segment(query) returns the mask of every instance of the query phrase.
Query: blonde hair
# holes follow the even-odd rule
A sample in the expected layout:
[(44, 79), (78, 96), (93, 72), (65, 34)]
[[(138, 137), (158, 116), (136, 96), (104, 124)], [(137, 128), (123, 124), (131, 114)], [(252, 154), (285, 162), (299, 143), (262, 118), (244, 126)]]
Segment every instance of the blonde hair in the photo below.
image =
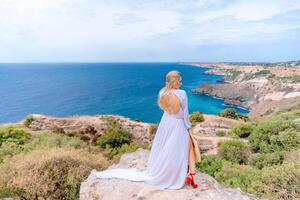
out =
[(157, 101), (157, 103), (161, 110), (162, 109), (163, 109), (160, 103), (160, 94), (162, 94), (168, 91), (169, 90), (174, 89), (174, 84), (178, 81), (182, 79), (181, 73), (180, 72), (176, 70), (171, 70), (173, 71), (169, 71), (166, 76), (166, 80), (165, 85), (164, 87), (160, 89)]

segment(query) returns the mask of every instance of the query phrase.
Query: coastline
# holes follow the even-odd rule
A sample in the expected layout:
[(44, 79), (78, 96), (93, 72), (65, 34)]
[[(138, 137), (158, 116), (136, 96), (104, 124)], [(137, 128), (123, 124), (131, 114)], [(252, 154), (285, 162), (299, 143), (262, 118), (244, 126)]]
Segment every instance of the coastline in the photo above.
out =
[[(220, 75), (224, 76), (216, 81), (219, 82), (219, 84), (223, 84), (230, 83), (230, 81), (226, 80), (225, 77), (226, 74), (219, 72), (221, 73), (206, 73), (208, 72), (212, 69), (214, 69), (214, 67), (209, 65), (204, 65), (195, 63), (187, 64), (189, 63), (184, 63), (184, 65), (194, 66), (195, 67), (205, 68), (208, 69), (204, 72), (202, 73), (205, 75)], [(226, 97), (222, 97), (215, 95), (213, 95), (209, 93), (201, 93), (207, 96), (211, 97), (215, 99), (219, 99), (224, 101), (223, 102), (222, 105), (225, 106), (236, 108), (238, 108), (244, 110), (248, 112), (247, 114), (242, 114), (247, 116), (251, 112), (251, 108), (247, 107), (245, 107), (233, 104), (226, 103)], [(196, 87), (195, 89), (192, 89), (192, 93), (196, 94), (199, 92), (195, 92)]]
[(297, 65), (298, 61), (295, 61), (296, 65), (292, 62), (268, 63), (227, 63), (223, 62), (217, 63), (183, 63), (187, 65), (209, 69), (202, 74), (211, 75), (209, 74), (219, 75), (223, 75), (218, 84), (212, 84), (204, 83), (192, 91), (195, 93), (199, 93), (223, 99), (225, 104), (249, 111), (248, 117), (255, 118), (262, 116), (269, 115), (274, 112), (284, 109), (291, 109), (300, 106), (300, 65)]

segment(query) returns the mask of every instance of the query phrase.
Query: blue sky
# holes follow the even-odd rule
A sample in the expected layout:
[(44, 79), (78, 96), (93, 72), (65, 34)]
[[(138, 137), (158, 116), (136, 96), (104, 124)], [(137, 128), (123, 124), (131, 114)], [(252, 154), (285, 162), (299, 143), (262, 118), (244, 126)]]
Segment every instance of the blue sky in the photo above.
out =
[(140, 62), (196, 61), (203, 62), (226, 61), (262, 61), (271, 62), (300, 59), (300, 0), (236, 0), (142, 0), (21, 0), (1, 0), (0, 7), (0, 62), (129, 62), (133, 61)]

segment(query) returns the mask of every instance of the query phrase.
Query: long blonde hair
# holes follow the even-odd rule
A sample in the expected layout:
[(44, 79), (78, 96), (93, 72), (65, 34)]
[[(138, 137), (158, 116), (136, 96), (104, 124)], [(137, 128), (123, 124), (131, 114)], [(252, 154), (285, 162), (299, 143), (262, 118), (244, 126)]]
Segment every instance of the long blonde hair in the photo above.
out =
[(164, 87), (160, 89), (159, 94), (157, 99), (157, 103), (159, 107), (159, 108), (163, 110), (163, 109), (160, 103), (160, 94), (163, 94), (169, 90), (174, 89), (174, 83), (175, 85), (176, 81), (178, 81), (182, 79), (181, 73), (180, 72), (176, 70), (171, 70), (173, 71), (169, 71), (166, 76), (166, 80), (165, 85)]

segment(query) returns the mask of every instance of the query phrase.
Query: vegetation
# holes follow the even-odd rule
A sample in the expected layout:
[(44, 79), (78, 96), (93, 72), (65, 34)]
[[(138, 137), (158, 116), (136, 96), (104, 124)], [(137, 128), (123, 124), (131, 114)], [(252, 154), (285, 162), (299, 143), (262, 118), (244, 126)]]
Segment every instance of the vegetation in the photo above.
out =
[(193, 126), (197, 124), (199, 122), (203, 122), (204, 120), (203, 112), (193, 112), (190, 116), (190, 120)]
[(226, 132), (222, 130), (220, 130), (216, 132), (216, 135), (222, 137), (226, 135)]
[(34, 120), (32, 116), (29, 116), (25, 118), (24, 126), (25, 125), (27, 127), (31, 126), (30, 125)]
[(250, 135), (254, 128), (255, 124), (248, 122), (244, 122), (246, 123), (242, 123), (236, 126), (230, 131), (230, 135), (234, 137), (245, 138), (246, 138)]
[(241, 164), (245, 164), (249, 155), (249, 149), (247, 145), (243, 142), (238, 140), (229, 140), (222, 142), (219, 146), (219, 148), (218, 152), (220, 156), (221, 157), (226, 160), (235, 163)]
[(135, 151), (139, 148), (149, 148), (149, 145), (137, 142), (132, 140), (128, 132), (122, 128), (116, 121), (111, 120), (108, 127), (103, 136), (99, 137), (97, 145), (88, 144), (79, 137), (74, 136), (72, 137), (56, 133), (50, 132), (39, 133), (33, 137), (21, 128), (16, 126), (5, 126), (0, 129), (1, 142), (0, 149), (0, 198), (11, 197), (17, 197), (23, 199), (79, 199), (79, 190), (81, 182), (86, 179), (92, 169), (101, 170), (106, 168), (113, 162), (120, 158), (122, 154)]
[(97, 144), (101, 146), (103, 148), (115, 148), (120, 147), (124, 144), (129, 144), (131, 140), (131, 138), (129, 132), (121, 128), (120, 124), (115, 120), (110, 120), (109, 123), (109, 127), (105, 130), (105, 134), (101, 136), (97, 139)]
[(201, 162), (196, 163), (197, 169), (212, 176), (223, 185), (229, 187), (240, 187), (243, 191), (251, 193), (263, 198), (274, 199), (296, 199), (300, 197), (300, 134), (300, 124), (295, 122), (294, 119), (300, 118), (300, 108), (288, 109), (275, 113), (270, 117), (261, 118), (247, 122), (242, 123), (236, 126), (230, 131), (230, 135), (237, 139), (231, 140), (226, 140), (219, 145), (219, 150), (217, 155), (204, 156)]
[(16, 126), (10, 125), (8, 125), (0, 128), (0, 146), (1, 146), (3, 142), (12, 142), (16, 144), (23, 144), (31, 138), (31, 134)]
[(235, 119), (237, 118), (237, 114), (235, 110), (236, 109), (230, 108), (228, 108), (219, 113), (219, 116), (229, 118)]

